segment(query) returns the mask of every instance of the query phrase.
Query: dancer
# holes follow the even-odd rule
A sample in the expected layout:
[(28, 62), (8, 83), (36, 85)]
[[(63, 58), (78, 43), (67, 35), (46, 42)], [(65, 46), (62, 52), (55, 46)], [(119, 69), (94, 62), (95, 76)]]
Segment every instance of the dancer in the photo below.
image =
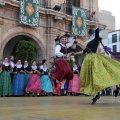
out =
[(24, 76), (25, 88), (27, 87), (28, 81), (30, 74), (31, 68), (28, 64), (28, 61), (26, 60), (25, 59), (23, 68), (24, 74)]
[[(80, 71), (81, 85), (81, 92), (88, 95), (94, 95), (93, 99), (92, 100), (92, 104), (93, 104), (100, 98), (99, 94), (96, 94), (105, 88), (116, 85), (120, 84), (120, 63), (117, 61), (101, 54), (97, 53), (96, 53), (98, 46), (102, 39), (102, 38), (99, 33), (100, 29), (101, 28), (96, 28), (98, 29), (92, 29), (89, 31), (90, 35), (90, 39), (87, 41), (88, 43), (86, 47), (83, 51), (77, 53), (74, 55), (83, 54), (87, 53), (87, 55), (84, 60), (82, 64), (81, 73)], [(117, 92), (119, 88), (117, 87), (116, 91), (114, 92)]]
[(69, 57), (67, 56), (68, 52), (67, 49), (72, 46), (75, 40), (72, 38), (70, 38), (68, 43), (66, 43), (67, 41), (66, 42), (66, 37), (64, 36), (61, 37), (60, 38), (60, 43), (56, 45), (55, 50), (56, 59), (54, 61), (55, 69), (53, 70), (51, 79), (53, 80), (57, 80), (61, 82), (62, 81), (65, 79), (68, 81), (72, 79), (73, 78), (73, 74), (70, 67), (69, 66), (68, 62), (63, 59)]
[(5, 58), (2, 66), (2, 71), (0, 75), (0, 95), (3, 96), (11, 96), (12, 94), (12, 87), (10, 73), (9, 74), (10, 70), (10, 65), (8, 61), (8, 58)]
[(22, 63), (21, 65), (21, 60), (18, 60), (16, 65), (15, 66), (13, 71), (14, 75), (13, 80), (13, 95), (17, 96), (20, 95), (21, 96), (25, 94), (25, 86), (24, 88), (25, 84), (23, 73), (24, 73)]
[(75, 62), (73, 67), (72, 70), (74, 74), (74, 75), (73, 79), (69, 81), (69, 85), (68, 92), (71, 94), (69, 95), (76, 96), (77, 96), (80, 91), (80, 80), (79, 75), (78, 75), (80, 70), (76, 63)]
[(31, 92), (33, 96), (37, 95), (38, 97), (41, 93), (41, 86), (40, 79), (38, 73), (39, 75), (39, 69), (37, 65), (36, 66), (36, 61), (33, 61), (32, 63), (30, 75), (26, 89), (26, 93), (31, 94)]
[(52, 85), (52, 84), (49, 77), (49, 71), (47, 67), (47, 60), (46, 59), (42, 61), (42, 65), (40, 66), (40, 70), (41, 76), (40, 77), (41, 85), (42, 95), (43, 95), (47, 96), (48, 94), (53, 92)]

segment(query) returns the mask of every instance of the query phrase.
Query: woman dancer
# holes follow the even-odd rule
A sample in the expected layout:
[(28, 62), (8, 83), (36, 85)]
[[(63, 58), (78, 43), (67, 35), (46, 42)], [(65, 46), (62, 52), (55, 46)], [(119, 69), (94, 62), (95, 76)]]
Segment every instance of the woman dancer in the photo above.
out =
[(40, 78), (41, 84), (41, 88), (43, 95), (48, 95), (48, 94), (53, 92), (52, 85), (52, 84), (49, 77), (49, 71), (47, 67), (47, 60), (43, 60), (42, 63), (43, 65), (40, 66), (40, 70), (41, 74)]
[[(77, 53), (74, 55), (83, 54), (87, 53), (87, 55), (84, 60), (82, 64), (81, 73), (80, 72), (81, 84), (81, 92), (88, 95), (94, 95), (92, 100), (92, 104), (93, 104), (100, 98), (99, 94), (96, 94), (105, 88), (116, 85), (120, 84), (120, 63), (117, 61), (101, 54), (97, 53), (96, 53), (98, 46), (102, 39), (102, 38), (99, 33), (100, 28), (96, 28), (98, 29), (92, 29), (89, 31), (90, 35), (90, 40), (89, 38), (88, 43), (86, 47), (83, 51)], [(115, 92), (116, 93), (116, 95), (119, 88), (118, 86)]]
[(35, 93), (38, 97), (41, 93), (41, 86), (40, 79), (38, 73), (39, 75), (39, 69), (37, 65), (36, 66), (36, 61), (33, 61), (32, 63), (30, 75), (26, 89), (26, 93), (30, 94), (31, 92), (34, 97), (35, 95)]
[(24, 76), (25, 88), (27, 87), (28, 81), (30, 74), (31, 69), (29, 65), (28, 66), (28, 61), (26, 60), (25, 59), (23, 68), (24, 74)]
[(18, 60), (16, 65), (15, 66), (13, 71), (14, 75), (13, 82), (13, 95), (18, 96), (18, 95), (21, 96), (25, 94), (25, 83), (23, 74), (24, 70), (23, 72), (23, 67), (21, 63), (21, 60)]
[(69, 85), (68, 92), (73, 96), (79, 95), (78, 94), (80, 91), (80, 79), (78, 74), (79, 74), (80, 69), (78, 68), (76, 63), (74, 63), (72, 70), (74, 74), (74, 75), (73, 79), (69, 81)]
[(0, 86), (1, 84), (0, 88), (1, 90), (0, 91), (0, 95), (3, 96), (11, 96), (12, 94), (12, 87), (10, 73), (10, 65), (8, 61), (8, 58), (5, 58), (2, 66), (2, 71), (0, 77), (1, 75), (0, 80)]

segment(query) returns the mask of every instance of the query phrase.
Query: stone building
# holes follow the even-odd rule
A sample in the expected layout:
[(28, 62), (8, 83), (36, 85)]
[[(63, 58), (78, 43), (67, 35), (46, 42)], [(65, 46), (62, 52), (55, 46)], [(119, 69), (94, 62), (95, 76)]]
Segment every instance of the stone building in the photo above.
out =
[[(20, 4), (20, 0), (0, 0), (0, 61), (2, 61), (4, 57), (8, 57), (13, 54), (14, 54), (16, 44), (17, 44), (19, 40), (24, 39), (32, 40), (35, 41), (36, 47), (36, 55), (35, 60), (40, 61), (45, 58), (49, 60), (52, 55), (53, 57), (54, 53), (54, 47), (55, 43), (54, 39), (59, 35), (62, 35), (66, 33), (64, 32), (68, 32), (70, 35), (71, 33), (72, 21), (71, 10), (71, 6), (74, 5), (83, 8), (87, 9), (88, 12), (87, 17), (87, 30), (88, 30), (92, 27), (98, 26), (101, 25), (98, 21), (98, 0), (40, 0), (40, 9), (39, 7), (40, 19), (39, 26), (37, 27), (32, 27), (19, 24), (19, 16)], [(87, 36), (85, 37), (80, 37), (81, 41), (78, 41), (78, 47), (82, 49), (82, 42), (86, 41)], [(58, 11), (53, 10), (53, 9), (55, 5), (60, 5), (62, 10)], [(92, 20), (90, 19), (89, 12), (93, 12), (91, 11), (96, 11), (96, 13)], [(63, 19), (60, 20), (55, 20), (55, 16), (58, 16)]]

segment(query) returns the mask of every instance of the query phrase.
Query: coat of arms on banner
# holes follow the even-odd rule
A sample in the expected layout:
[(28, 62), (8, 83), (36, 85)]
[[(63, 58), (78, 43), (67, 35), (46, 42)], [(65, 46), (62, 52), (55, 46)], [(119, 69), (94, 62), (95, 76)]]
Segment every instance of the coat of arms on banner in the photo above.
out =
[(39, 8), (40, 0), (20, 0), (20, 17), (19, 22), (22, 24), (33, 26), (38, 26), (39, 24)]
[(84, 9), (73, 6), (72, 7), (72, 33), (73, 35), (84, 36), (86, 35), (86, 10)]

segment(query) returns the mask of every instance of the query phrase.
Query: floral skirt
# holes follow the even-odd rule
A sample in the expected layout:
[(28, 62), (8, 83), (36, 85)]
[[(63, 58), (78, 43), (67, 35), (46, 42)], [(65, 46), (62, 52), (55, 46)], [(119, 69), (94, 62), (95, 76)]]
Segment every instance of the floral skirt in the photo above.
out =
[(0, 74), (0, 95), (12, 95), (12, 87), (10, 74), (6, 71), (2, 71)]
[(83, 93), (89, 95), (93, 95), (102, 90), (105, 88), (116, 85), (120, 84), (120, 62), (117, 61), (101, 54), (93, 53), (91, 53), (87, 55), (83, 62), (80, 74), (81, 86), (81, 93)]

